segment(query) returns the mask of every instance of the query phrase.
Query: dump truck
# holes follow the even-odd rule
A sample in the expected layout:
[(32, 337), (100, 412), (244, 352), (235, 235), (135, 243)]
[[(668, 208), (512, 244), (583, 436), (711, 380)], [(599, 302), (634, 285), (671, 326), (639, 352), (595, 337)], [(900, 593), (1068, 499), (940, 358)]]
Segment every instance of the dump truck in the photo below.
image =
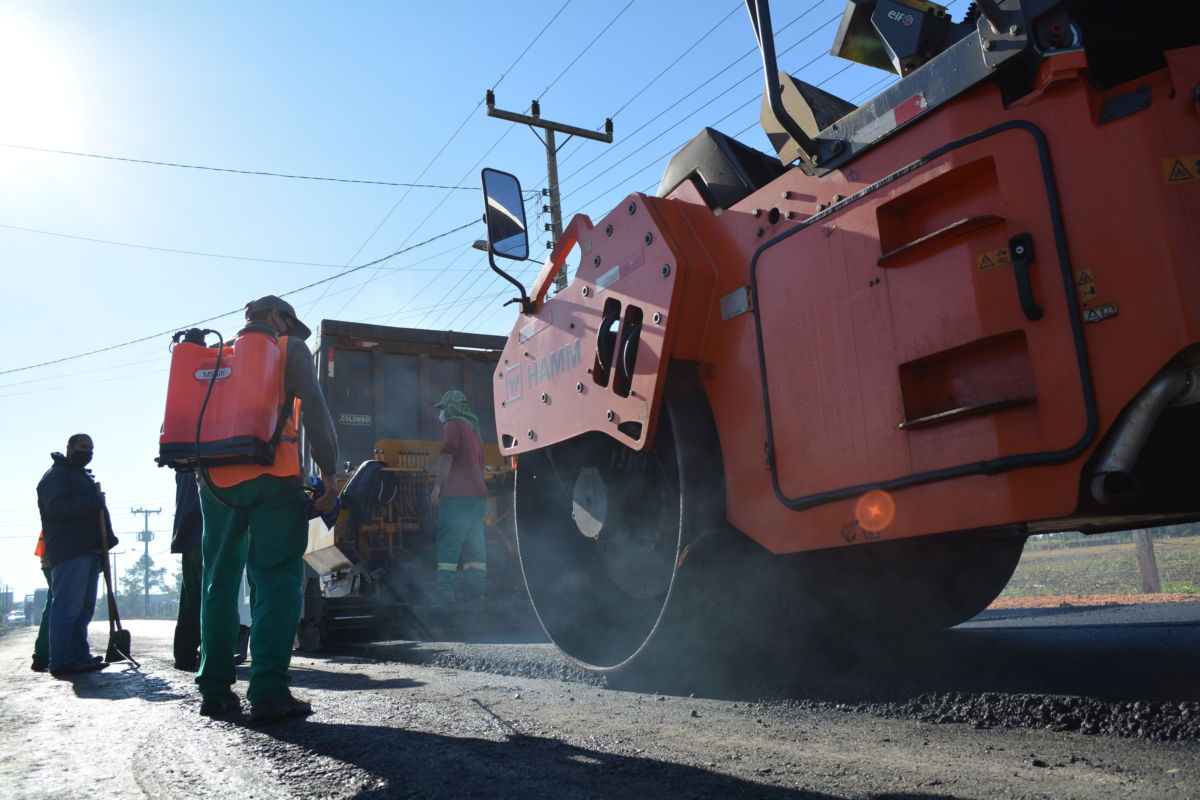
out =
[[(512, 470), (508, 458), (499, 453), (492, 409), (492, 376), (505, 337), (323, 320), (315, 336), (314, 364), (337, 431), (341, 461), (337, 475), (341, 510), (332, 529), (317, 519), (310, 526), (303, 615), (296, 638), (300, 649), (315, 650), (328, 640), (390, 636), (417, 639), (451, 639), (513, 636), (537, 628), (517, 565), (511, 507)], [(436, 567), (436, 513), (428, 503), (441, 446), (442, 427), (435, 404), (448, 389), (463, 389), (479, 419), (485, 446), (485, 482), (491, 495), (485, 520), (487, 593), (483, 601), (439, 605), (434, 590)]]
[[(1200, 3), (1152, 0), (1139, 4), (1074, 0), (980, 0), (956, 21), (944, 7), (920, 0), (850, 0), (832, 52), (897, 76), (881, 93), (858, 106), (778, 70), (768, 3), (747, 0), (764, 63), (763, 127), (775, 153), (763, 153), (709, 127), (672, 157), (656, 195), (632, 193), (599, 221), (575, 215), (528, 292), (495, 259), (529, 257), (519, 180), (496, 169), (482, 172), (492, 267), (516, 286), (519, 314), (494, 373), (500, 453), (517, 459), (514, 492), (518, 553), (533, 604), (546, 634), (574, 661), (596, 671), (663, 670), (733, 653), (795, 667), (809, 643), (862, 631), (901, 636), (956, 625), (984, 609), (1006, 585), (1029, 535), (1074, 529), (1088, 533), (1200, 520)], [(564, 289), (550, 292), (566, 263), (579, 264)]]

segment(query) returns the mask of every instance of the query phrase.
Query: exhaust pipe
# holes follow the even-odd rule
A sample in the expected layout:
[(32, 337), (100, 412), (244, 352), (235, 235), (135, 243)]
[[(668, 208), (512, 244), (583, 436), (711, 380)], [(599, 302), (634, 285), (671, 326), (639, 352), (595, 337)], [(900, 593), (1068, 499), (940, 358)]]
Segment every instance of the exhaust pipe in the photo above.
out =
[(1132, 497), (1139, 489), (1132, 470), (1162, 412), (1169, 407), (1197, 402), (1200, 398), (1192, 368), (1188, 366), (1174, 366), (1158, 374), (1134, 399), (1118, 418), (1098, 453), (1097, 465), (1091, 483), (1092, 496), (1101, 505), (1111, 505)]

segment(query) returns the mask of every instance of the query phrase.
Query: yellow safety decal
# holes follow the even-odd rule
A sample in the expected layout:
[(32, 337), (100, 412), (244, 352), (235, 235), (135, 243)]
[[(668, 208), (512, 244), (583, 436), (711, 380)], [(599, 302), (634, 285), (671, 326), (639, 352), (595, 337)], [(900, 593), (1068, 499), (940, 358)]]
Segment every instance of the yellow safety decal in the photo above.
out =
[(638, 418), (642, 420), (648, 419), (649, 414), (648, 409), (648, 402), (640, 402), (638, 409)]
[(1075, 272), (1075, 284), (1079, 301), (1084, 302), (1093, 299), (1097, 296), (1098, 292), (1093, 274), (1091, 269), (1083, 269)]
[(1200, 154), (1192, 154), (1183, 156), (1163, 158), (1161, 162), (1164, 181), (1168, 184), (1190, 183), (1200, 181)]
[(979, 254), (976, 258), (975, 262), (977, 270), (983, 271), (999, 265), (1005, 265), (1010, 263), (1010, 257), (1007, 247), (995, 250), (989, 251)]

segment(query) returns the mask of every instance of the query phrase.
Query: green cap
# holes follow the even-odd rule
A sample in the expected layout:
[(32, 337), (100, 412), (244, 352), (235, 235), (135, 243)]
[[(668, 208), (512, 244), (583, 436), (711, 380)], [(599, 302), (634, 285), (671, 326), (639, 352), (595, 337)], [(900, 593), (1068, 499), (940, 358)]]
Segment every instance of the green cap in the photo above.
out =
[(440, 400), (434, 407), (444, 408), (453, 403), (468, 403), (467, 397), (463, 391), (456, 389), (446, 391)]

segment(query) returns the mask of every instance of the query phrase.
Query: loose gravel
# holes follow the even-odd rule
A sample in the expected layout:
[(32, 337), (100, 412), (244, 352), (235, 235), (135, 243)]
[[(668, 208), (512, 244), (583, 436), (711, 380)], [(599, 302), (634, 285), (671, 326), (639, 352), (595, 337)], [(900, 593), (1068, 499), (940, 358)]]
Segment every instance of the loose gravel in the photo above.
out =
[[(898, 675), (896, 686), (879, 685), (880, 673), (860, 675), (833, 664), (827, 667), (828, 675), (806, 675), (803, 686), (765, 682), (761, 676), (747, 676), (743, 684), (699, 688), (659, 680), (656, 684), (592, 673), (569, 661), (550, 644), (490, 644), (380, 642), (341, 646), (337, 652), (378, 661), (394, 661), (524, 678), (545, 678), (570, 683), (681, 696), (694, 696), (763, 703), (763, 707), (784, 713), (790, 709), (866, 714), (883, 718), (915, 720), (935, 724), (965, 724), (974, 728), (1035, 729), (1150, 741), (1200, 741), (1200, 703), (1195, 700), (1138, 700), (1135, 687), (1130, 698), (1113, 699), (1057, 694), (1033, 694), (1016, 692), (920, 691), (911, 694), (904, 684), (906, 676)], [(1076, 605), (1072, 598), (1039, 598), (1037, 607)], [(1105, 605), (1106, 599), (1090, 598), (1090, 605)]]

